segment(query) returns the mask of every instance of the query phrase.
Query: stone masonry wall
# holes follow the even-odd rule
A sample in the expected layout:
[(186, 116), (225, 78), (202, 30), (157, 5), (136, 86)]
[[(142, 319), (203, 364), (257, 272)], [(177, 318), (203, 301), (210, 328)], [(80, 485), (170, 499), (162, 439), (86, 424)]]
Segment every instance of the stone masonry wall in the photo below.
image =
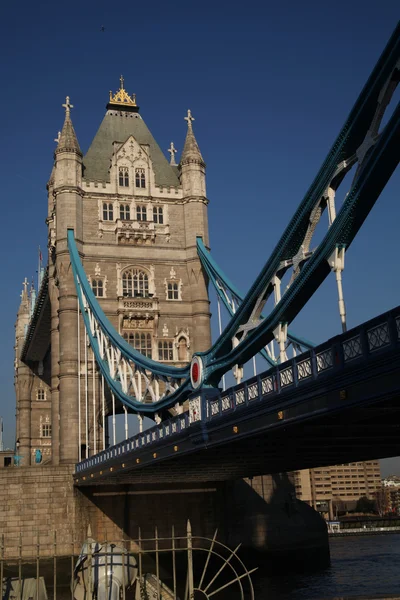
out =
[(78, 534), (81, 530), (81, 520), (79, 505), (76, 501), (78, 493), (74, 490), (72, 476), (73, 468), (70, 464), (60, 467), (47, 466), (29, 467), (14, 467), (0, 470), (0, 536), (4, 536), (5, 557), (18, 557), (20, 538), (22, 543), (21, 557), (31, 557), (36, 555), (38, 537), (39, 535), (40, 555), (45, 556), (52, 556), (54, 549), (54, 532), (56, 532), (57, 554), (71, 554), (75, 541), (75, 552), (81, 548), (82, 537)]

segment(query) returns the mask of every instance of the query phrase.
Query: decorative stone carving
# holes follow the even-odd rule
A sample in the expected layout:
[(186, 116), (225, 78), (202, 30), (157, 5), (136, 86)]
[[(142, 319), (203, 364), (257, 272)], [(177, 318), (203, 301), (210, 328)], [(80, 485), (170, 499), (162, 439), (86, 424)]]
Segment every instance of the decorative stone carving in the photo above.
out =
[(168, 337), (169, 333), (168, 327), (167, 326), (165, 322), (163, 328), (162, 334), (163, 332), (163, 337)]

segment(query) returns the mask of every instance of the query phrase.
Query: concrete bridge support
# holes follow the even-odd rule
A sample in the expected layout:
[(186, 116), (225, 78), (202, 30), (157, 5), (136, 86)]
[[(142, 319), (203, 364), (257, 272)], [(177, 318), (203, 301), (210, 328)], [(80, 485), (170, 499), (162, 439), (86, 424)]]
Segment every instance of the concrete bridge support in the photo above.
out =
[[(4, 534), (6, 556), (18, 557), (20, 532), (21, 532), (24, 557), (35, 557), (37, 550), (36, 545), (39, 534), (41, 556), (53, 556), (54, 532), (57, 532), (58, 552), (64, 555), (79, 551), (90, 524), (93, 537), (100, 541), (136, 540), (140, 531), (142, 538), (153, 538), (156, 526), (160, 537), (170, 537), (173, 525), (177, 536), (185, 536), (187, 519), (191, 520), (193, 535), (211, 538), (218, 527), (218, 539), (234, 548), (240, 542), (245, 550), (255, 551), (270, 563), (272, 559), (288, 559), (295, 555), (297, 563), (300, 556), (314, 566), (315, 557), (329, 561), (328, 539), (325, 524), (315, 511), (294, 498), (292, 486), (286, 475), (264, 476), (249, 481), (191, 484), (150, 485), (138, 484), (86, 487), (79, 490), (73, 486), (72, 468), (68, 465), (46, 466), (9, 468), (0, 470), (0, 501), (3, 508), (0, 520), (0, 534)], [(285, 560), (286, 569), (290, 570), (292, 563)]]

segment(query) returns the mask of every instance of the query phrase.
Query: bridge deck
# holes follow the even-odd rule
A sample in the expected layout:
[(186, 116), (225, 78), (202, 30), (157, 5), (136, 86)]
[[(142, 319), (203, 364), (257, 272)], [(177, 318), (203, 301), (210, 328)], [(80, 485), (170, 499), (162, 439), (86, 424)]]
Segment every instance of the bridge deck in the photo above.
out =
[(191, 397), (189, 412), (147, 430), (76, 465), (75, 484), (79, 486), (116, 482), (139, 483), (224, 480), (246, 476), (391, 456), (400, 454), (400, 306), (285, 363), (224, 392), (205, 390)]

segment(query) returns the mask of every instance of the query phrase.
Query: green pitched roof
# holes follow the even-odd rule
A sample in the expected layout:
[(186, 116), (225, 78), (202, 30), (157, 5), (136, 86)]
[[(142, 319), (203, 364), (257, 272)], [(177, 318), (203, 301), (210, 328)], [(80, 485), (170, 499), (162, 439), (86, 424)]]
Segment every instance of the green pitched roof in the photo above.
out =
[(146, 125), (138, 113), (123, 111), (119, 112), (108, 110), (83, 160), (84, 168), (84, 179), (95, 181), (101, 181), (106, 182), (110, 181), (110, 168), (113, 149), (112, 142), (125, 142), (131, 134), (139, 144), (149, 144), (151, 158), (155, 174), (156, 185), (169, 186), (180, 186), (176, 170), (171, 167)]

